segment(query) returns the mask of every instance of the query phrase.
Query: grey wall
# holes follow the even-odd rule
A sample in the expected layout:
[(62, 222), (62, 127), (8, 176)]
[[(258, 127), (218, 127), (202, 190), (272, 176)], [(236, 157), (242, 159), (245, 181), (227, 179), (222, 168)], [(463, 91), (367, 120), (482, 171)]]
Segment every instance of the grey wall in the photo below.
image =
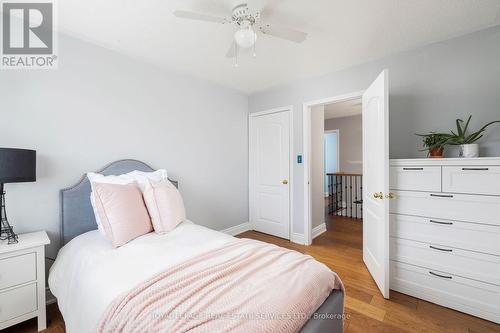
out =
[(339, 130), (339, 171), (347, 173), (362, 173), (362, 163), (363, 158), (362, 153), (362, 115), (355, 115), (355, 116), (327, 119), (324, 124), (326, 130)]
[(325, 222), (325, 211), (324, 188), (324, 109), (324, 105), (311, 107), (311, 198), (312, 220), (311, 222), (312, 228), (319, 226)]
[(47, 255), (54, 256), (58, 247), (59, 219), (59, 189), (75, 184), (85, 172), (96, 170), (117, 159), (132, 158), (144, 161), (156, 168), (166, 168), (170, 176), (180, 182), (180, 190), (184, 198), (188, 217), (197, 223), (219, 230), (248, 221), (248, 169), (247, 96), (234, 91), (163, 70), (93, 45), (60, 35), (59, 70), (2, 71), (0, 75), (0, 119), (1, 123), (0, 146), (37, 149), (38, 155), (38, 178), (36, 183), (6, 184), (8, 217), (17, 232), (48, 230), (52, 242)]
[[(387, 67), (390, 71), (390, 157), (395, 158), (425, 157), (425, 153), (419, 152), (420, 140), (412, 133), (436, 130), (445, 130), (454, 126), (454, 119), (472, 114), (474, 118), (472, 125), (476, 129), (481, 123), (500, 118), (500, 26), (455, 39), (431, 45), (317, 78), (299, 82), (252, 95), (249, 100), (249, 111), (254, 112), (294, 104), (294, 147), (296, 155), (302, 153), (302, 106), (304, 102), (366, 89), (382, 70)], [(294, 217), (294, 232), (303, 234), (303, 181), (303, 166), (296, 164), (294, 168)], [(495, 127), (482, 141), (481, 156), (500, 156), (500, 127)]]

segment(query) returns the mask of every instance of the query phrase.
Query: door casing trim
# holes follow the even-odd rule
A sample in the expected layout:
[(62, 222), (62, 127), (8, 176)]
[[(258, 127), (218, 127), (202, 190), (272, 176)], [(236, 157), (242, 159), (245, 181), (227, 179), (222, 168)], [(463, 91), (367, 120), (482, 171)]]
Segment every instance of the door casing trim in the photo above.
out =
[(362, 97), (365, 90), (354, 92), (325, 98), (306, 102), (303, 103), (303, 168), (304, 166), (303, 181), (304, 195), (303, 199), (304, 215), (304, 245), (312, 245), (312, 228), (311, 187), (310, 180), (312, 176), (310, 167), (311, 163), (311, 107), (319, 105), (340, 102)]

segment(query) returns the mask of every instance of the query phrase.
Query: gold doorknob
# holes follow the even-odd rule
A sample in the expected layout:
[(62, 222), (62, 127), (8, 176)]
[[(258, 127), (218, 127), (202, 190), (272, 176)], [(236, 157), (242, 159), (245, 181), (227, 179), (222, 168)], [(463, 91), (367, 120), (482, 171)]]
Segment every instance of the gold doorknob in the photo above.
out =
[(282, 184), (286, 185), (287, 183), (288, 185), (288, 179), (287, 181), (286, 179), (282, 181)]
[(382, 192), (378, 192), (377, 194), (377, 192), (373, 194), (374, 198), (379, 199), (383, 199), (383, 197), (384, 197)]
[(387, 196), (386, 194), (386, 198), (390, 199), (394, 199), (396, 196), (394, 193), (390, 192)]

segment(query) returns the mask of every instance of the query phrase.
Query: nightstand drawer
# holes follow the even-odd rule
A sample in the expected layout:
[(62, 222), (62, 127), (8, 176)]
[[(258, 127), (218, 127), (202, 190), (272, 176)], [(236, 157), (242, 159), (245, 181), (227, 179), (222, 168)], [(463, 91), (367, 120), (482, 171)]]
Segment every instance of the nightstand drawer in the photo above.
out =
[(4, 322), (17, 317), (33, 312), (37, 310), (37, 283), (27, 285), (1, 292), (0, 293), (0, 323)]
[(36, 280), (36, 252), (0, 259), (0, 290), (6, 288), (22, 284), (27, 282)]

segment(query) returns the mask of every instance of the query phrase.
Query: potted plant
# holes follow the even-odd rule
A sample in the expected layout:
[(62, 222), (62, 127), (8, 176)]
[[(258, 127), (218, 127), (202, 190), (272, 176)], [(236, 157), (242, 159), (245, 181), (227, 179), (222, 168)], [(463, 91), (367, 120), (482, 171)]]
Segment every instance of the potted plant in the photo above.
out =
[(485, 130), (492, 124), (500, 122), (500, 120), (490, 122), (485, 125), (477, 131), (470, 134), (467, 133), (468, 127), (472, 116), (469, 116), (464, 126), (464, 122), (461, 118), (456, 120), (457, 132), (451, 131), (451, 135), (449, 139), (448, 143), (452, 145), (459, 145), (459, 157), (471, 158), (479, 156), (479, 146), (476, 142), (483, 137)]
[(448, 142), (451, 135), (449, 134), (432, 132), (428, 134), (415, 134), (423, 138), (423, 144), (424, 148), (423, 151), (428, 151), (428, 157), (433, 158), (443, 158), (444, 154), (444, 147)]

